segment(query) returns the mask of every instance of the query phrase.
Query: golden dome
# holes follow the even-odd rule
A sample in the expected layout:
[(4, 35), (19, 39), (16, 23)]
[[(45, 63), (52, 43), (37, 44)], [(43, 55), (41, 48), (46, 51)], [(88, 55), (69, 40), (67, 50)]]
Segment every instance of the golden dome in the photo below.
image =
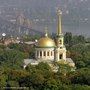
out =
[(51, 39), (48, 37), (44, 37), (42, 38), (38, 41), (38, 45), (36, 46), (41, 47), (55, 47), (55, 42)]

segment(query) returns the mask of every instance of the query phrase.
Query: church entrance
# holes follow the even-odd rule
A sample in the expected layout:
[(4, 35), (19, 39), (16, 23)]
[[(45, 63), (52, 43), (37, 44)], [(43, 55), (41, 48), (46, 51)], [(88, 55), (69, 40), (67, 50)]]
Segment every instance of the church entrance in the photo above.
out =
[(62, 56), (64, 55), (60, 54), (59, 57), (59, 59), (62, 59)]

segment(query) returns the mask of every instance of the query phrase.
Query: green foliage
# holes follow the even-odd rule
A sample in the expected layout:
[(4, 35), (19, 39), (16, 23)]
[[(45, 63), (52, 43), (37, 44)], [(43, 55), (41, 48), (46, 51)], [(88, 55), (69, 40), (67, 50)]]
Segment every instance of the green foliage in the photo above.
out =
[(72, 83), (77, 84), (86, 85), (90, 85), (90, 68), (84, 68), (76, 70), (73, 74), (71, 74), (72, 79), (71, 77), (71, 79)]
[(25, 51), (29, 52), (29, 48), (30, 48), (28, 45), (24, 44), (10, 44), (8, 47), (11, 49), (18, 50), (22, 52), (27, 52)]
[(8, 81), (7, 83), (7, 87), (19, 87), (19, 83), (16, 81)]
[(5, 50), (1, 53), (0, 54), (0, 63), (1, 65), (7, 67), (5, 66), (9, 67), (16, 68), (21, 68), (23, 64), (23, 60), (25, 56), (24, 57), (24, 53), (21, 52), (16, 50)]
[(20, 44), (11, 44), (8, 46), (10, 49), (19, 50), (21, 53), (22, 51), (25, 55), (25, 58), (35, 58), (35, 47), (34, 49), (32, 45)]
[(58, 63), (59, 69), (58, 68), (58, 73), (63, 74), (61, 75), (65, 75), (70, 72), (71, 72), (72, 67), (71, 67), (67, 64), (62, 64)]
[(0, 49), (5, 49), (7, 47), (4, 45), (0, 45)]
[(77, 69), (78, 68), (87, 67), (89, 64), (90, 66), (90, 49), (89, 51), (90, 47), (85, 45), (86, 44), (81, 45), (83, 44), (79, 44), (74, 46), (73, 46), (70, 48), (71, 56), (70, 56), (74, 61), (76, 64)]
[(72, 33), (71, 32), (67, 32), (64, 37), (65, 41), (64, 39), (65, 42), (68, 46), (72, 46)]
[(7, 76), (3, 74), (1, 75), (0, 76), (0, 87), (5, 87), (7, 84), (6, 79), (7, 81)]
[(36, 67), (36, 68), (41, 70), (44, 71), (50, 71), (51, 70), (50, 66), (46, 63), (40, 62)]
[(86, 85), (81, 85), (77, 84), (73, 86), (73, 90), (90, 90), (90, 86)]
[[(25, 71), (22, 67), (23, 63), (23, 59), (28, 57), (33, 58), (34, 56), (35, 47), (34, 49), (33, 46), (31, 46), (24, 44), (10, 44), (8, 47), (10, 48), (8, 49), (7, 50), (5, 46), (0, 46), (0, 87), (25, 87), (29, 87), (29, 90), (90, 90), (90, 44), (85, 43), (85, 37), (81, 36), (83, 35), (75, 36), (74, 36), (70, 33), (66, 33), (65, 36), (65, 42), (68, 49), (68, 57), (71, 57), (74, 61), (76, 65), (77, 69), (75, 70), (77, 71), (71, 72), (71, 67), (66, 64), (56, 63), (54, 63), (54, 64), (59, 66), (58, 71), (59, 72), (53, 72), (52, 68), (46, 63), (44, 63), (42, 62), (35, 66), (33, 66), (29, 64), (26, 68)], [(33, 37), (35, 38), (31, 40), (33, 40), (37, 37)], [(3, 89), (0, 88), (0, 89), (1, 90)], [(26, 40), (27, 41), (30, 39)]]
[(16, 80), (16, 81), (20, 79), (21, 78), (23, 78), (30, 75), (29, 73), (24, 70), (11, 70), (13, 69), (9, 70), (7, 73), (8, 77), (8, 80)]
[[(47, 63), (42, 63), (41, 61), (41, 63), (35, 66), (29, 65), (26, 67), (26, 70), (14, 70), (7, 68), (9, 69), (6, 69), (2, 68), (0, 72), (1, 81), (0, 85), (3, 86), (14, 87), (12, 86), (16, 87), (14, 86), (19, 87), (19, 86), (24, 87), (29, 87), (30, 89), (37, 90), (80, 90), (78, 89), (83, 90), (89, 90), (90, 86), (89, 88), (90, 82), (90, 73), (89, 68), (87, 68), (79, 69), (74, 72), (69, 72), (65, 75), (61, 74), (61, 71), (60, 73), (58, 72), (56, 73), (52, 72), (51, 68), (50, 67)], [(59, 68), (64, 68), (64, 66), (62, 66)], [(82, 86), (83, 85), (85, 86)]]
[(0, 87), (4, 87), (8, 84), (7, 83), (6, 81), (8, 77), (7, 76), (4, 71), (4, 68), (0, 66)]
[(45, 83), (46, 88), (45, 89), (47, 88), (47, 90), (58, 90), (59, 89), (58, 84), (58, 83), (55, 79), (51, 78), (49, 78)]
[(73, 36), (73, 37), (72, 41), (73, 45), (78, 44), (80, 43), (85, 44), (86, 41), (84, 36), (80, 35), (78, 36)]
[(80, 44), (85, 44), (86, 40), (84, 36), (80, 35), (76, 36), (78, 35), (73, 36), (71, 32), (66, 32), (66, 34), (64, 36), (65, 41), (64, 39), (66, 46), (70, 48), (71, 46), (76, 45), (82, 43)]
[(29, 58), (35, 58), (35, 48), (31, 48), (29, 54)]

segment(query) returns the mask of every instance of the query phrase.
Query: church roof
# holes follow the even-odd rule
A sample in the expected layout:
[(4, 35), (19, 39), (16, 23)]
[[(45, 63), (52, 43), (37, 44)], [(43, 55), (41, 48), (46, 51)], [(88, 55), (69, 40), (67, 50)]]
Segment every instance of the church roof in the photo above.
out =
[(50, 39), (52, 38), (47, 37), (44, 37), (40, 38), (40, 39), (37, 44), (37, 47), (55, 47), (55, 43), (54, 40)]

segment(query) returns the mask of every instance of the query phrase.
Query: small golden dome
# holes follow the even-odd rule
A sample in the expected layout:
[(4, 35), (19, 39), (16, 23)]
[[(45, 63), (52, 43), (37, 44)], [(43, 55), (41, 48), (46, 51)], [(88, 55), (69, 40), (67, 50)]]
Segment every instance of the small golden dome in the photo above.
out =
[(44, 37), (42, 38), (38, 41), (38, 45), (36, 46), (41, 47), (55, 47), (55, 42), (51, 39), (48, 37)]

